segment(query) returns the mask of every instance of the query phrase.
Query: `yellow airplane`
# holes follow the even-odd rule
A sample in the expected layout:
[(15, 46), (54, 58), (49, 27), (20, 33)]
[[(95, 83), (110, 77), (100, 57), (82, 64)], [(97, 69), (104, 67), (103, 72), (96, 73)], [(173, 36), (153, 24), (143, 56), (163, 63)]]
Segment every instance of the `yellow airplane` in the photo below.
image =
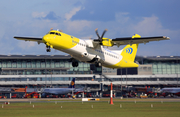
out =
[[(108, 29), (104, 30), (101, 36), (99, 36), (97, 28), (95, 31), (98, 37), (98, 39), (90, 40), (86, 40), (80, 39), (70, 35), (63, 33), (62, 31), (56, 30), (51, 29), (48, 33), (41, 38), (29, 37), (23, 37), (15, 36), (13, 37), (19, 40), (32, 41), (34, 41), (38, 43), (38, 44), (42, 43), (46, 44), (47, 52), (51, 52), (51, 48), (62, 51), (71, 55), (72, 57), (72, 64), (73, 68), (78, 66), (78, 61), (80, 61), (90, 63), (94, 63), (96, 67), (103, 66), (110, 68), (122, 68), (139, 67), (137, 66), (139, 65), (134, 62), (139, 43), (143, 43), (145, 44), (151, 41), (169, 40), (170, 38), (165, 36), (151, 37), (141, 37), (140, 35), (136, 34), (131, 37), (121, 38), (117, 38), (113, 39), (105, 38), (103, 37), (107, 30)], [(116, 50), (114, 51), (103, 47), (109, 47), (116, 46), (118, 47), (122, 45), (127, 45), (121, 50)]]

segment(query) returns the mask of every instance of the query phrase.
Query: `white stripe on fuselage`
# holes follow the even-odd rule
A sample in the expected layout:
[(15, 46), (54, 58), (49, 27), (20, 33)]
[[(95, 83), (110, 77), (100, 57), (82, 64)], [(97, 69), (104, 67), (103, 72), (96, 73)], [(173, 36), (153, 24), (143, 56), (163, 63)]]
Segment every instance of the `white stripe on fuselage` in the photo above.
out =
[[(113, 65), (118, 63), (122, 58), (123, 57), (119, 54), (121, 53), (117, 53), (107, 49), (103, 48), (103, 46), (100, 46), (96, 47), (96, 49), (89, 47), (88, 46), (85, 41), (80, 39), (79, 43), (77, 45), (70, 49), (62, 50), (60, 51), (63, 51), (71, 55), (76, 59), (80, 61), (81, 61), (85, 62), (90, 61), (94, 58), (96, 58), (94, 57), (100, 58), (100, 63), (101, 61), (102, 65)], [(83, 54), (87, 53), (87, 56)]]

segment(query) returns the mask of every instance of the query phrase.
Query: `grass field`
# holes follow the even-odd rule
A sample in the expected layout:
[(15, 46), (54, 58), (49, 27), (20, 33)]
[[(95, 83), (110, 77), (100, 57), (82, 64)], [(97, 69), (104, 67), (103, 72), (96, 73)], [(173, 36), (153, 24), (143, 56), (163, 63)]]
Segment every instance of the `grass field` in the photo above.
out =
[[(147, 102), (149, 101), (143, 102), (139, 102), (137, 101), (136, 103), (132, 101), (128, 102), (124, 101), (114, 101), (114, 105), (110, 105), (107, 101), (95, 102), (75, 102), (77, 101), (71, 102), (62, 102), (58, 101), (56, 105), (55, 102), (32, 102), (31, 104), (28, 102), (12, 103), (8, 105), (3, 105), (3, 109), (0, 105), (0, 117), (58, 117), (56, 116), (63, 117), (83, 117), (81, 116), (88, 117), (121, 117), (119, 116), (126, 117), (131, 117), (129, 116), (136, 117), (179, 117), (180, 115), (180, 102), (162, 102), (164, 103), (158, 102)], [(33, 107), (34, 104), (34, 109)]]

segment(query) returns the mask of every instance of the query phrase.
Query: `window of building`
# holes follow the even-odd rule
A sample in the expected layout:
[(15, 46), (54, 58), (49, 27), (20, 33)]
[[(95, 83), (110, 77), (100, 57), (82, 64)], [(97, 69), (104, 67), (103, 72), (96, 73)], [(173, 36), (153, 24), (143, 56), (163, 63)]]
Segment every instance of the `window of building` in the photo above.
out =
[(60, 67), (60, 62), (59, 61), (55, 61), (55, 67), (58, 68)]
[(171, 70), (172, 74), (175, 74), (176, 73), (176, 69), (175, 64), (171, 64)]
[(2, 67), (5, 68), (7, 67), (6, 63), (7, 62), (3, 60), (2, 63)]
[(36, 62), (34, 60), (31, 62), (32, 68), (36, 68)]
[(46, 68), (50, 68), (51, 67), (50, 64), (50, 60), (46, 60)]
[(81, 62), (79, 62), (79, 66), (77, 67), (83, 67), (83, 63)]
[(170, 64), (167, 64), (166, 68), (167, 66), (166, 70), (167, 69), (166, 73), (167, 71), (167, 74), (171, 74), (171, 68)]
[(12, 64), (12, 68), (16, 68), (17, 66), (17, 61), (13, 61)]
[(68, 68), (70, 67), (70, 64), (67, 60), (65, 63), (65, 67)]
[(102, 69), (99, 67), (97, 67), (97, 71), (101, 71)]
[(21, 68), (21, 61), (19, 59), (17, 62), (17, 68)]
[(41, 61), (41, 68), (45, 68), (45, 61)]
[(90, 70), (86, 67), (84, 67), (84, 71), (88, 71)]
[(56, 67), (54, 65), (54, 61), (52, 59), (51, 64), (51, 68), (52, 68)]
[(31, 61), (27, 61), (27, 68), (31, 68)]
[(38, 61), (40, 60), (36, 61), (36, 66), (37, 68), (41, 68), (40, 61)]
[(60, 62), (60, 67), (64, 67), (64, 61), (62, 59)]
[(7, 68), (11, 68), (12, 66), (11, 61), (7, 61)]
[(27, 66), (26, 65), (26, 61), (22, 61), (22, 68), (26, 68)]

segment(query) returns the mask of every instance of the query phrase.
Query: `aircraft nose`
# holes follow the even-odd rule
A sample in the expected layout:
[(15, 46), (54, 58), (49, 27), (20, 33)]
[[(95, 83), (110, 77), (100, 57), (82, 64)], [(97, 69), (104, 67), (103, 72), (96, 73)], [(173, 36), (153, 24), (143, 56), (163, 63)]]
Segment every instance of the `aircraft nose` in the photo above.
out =
[(45, 43), (49, 41), (49, 38), (46, 34), (43, 38), (43, 42)]

